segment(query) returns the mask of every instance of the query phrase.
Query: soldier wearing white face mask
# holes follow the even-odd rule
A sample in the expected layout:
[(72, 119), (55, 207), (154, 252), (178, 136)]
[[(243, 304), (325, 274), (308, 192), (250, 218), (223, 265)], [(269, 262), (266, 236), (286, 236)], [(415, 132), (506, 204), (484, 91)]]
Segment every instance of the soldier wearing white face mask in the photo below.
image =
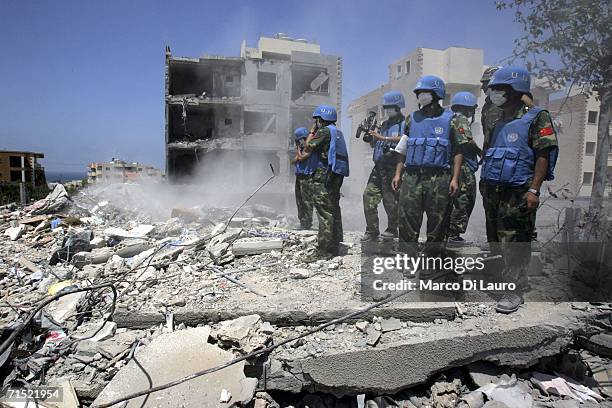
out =
[(527, 272), (531, 258), (531, 245), (539, 199), (540, 189), (543, 182), (554, 178), (554, 170), (558, 154), (558, 143), (555, 130), (549, 112), (537, 106), (530, 106), (525, 103), (524, 96), (530, 92), (531, 79), (528, 71), (520, 67), (504, 67), (496, 71), (489, 85), (489, 97), (492, 103), (501, 110), (501, 116), (490, 133), (488, 147), (484, 153), (484, 159), (481, 174), (481, 190), (487, 223), (487, 235), (493, 254), (501, 252), (503, 256), (503, 264), (501, 277), (505, 283), (515, 283), (517, 290), (505, 294), (498, 302), (496, 310), (503, 313), (511, 313), (517, 310), (523, 302), (523, 294), (528, 288)]
[(382, 123), (380, 133), (372, 130), (362, 139), (374, 148), (373, 155), (374, 167), (369, 177), (363, 196), (364, 213), (366, 222), (366, 231), (361, 242), (375, 241), (379, 235), (378, 205), (382, 201), (388, 220), (387, 229), (380, 235), (384, 239), (390, 240), (397, 237), (398, 231), (398, 209), (399, 193), (392, 189), (391, 182), (395, 173), (395, 167), (397, 159), (396, 155), (392, 152), (404, 131), (404, 116), (400, 110), (405, 107), (405, 98), (399, 91), (391, 91), (383, 94), (382, 103), (387, 119)]
[(400, 246), (410, 253), (417, 245), (423, 217), (423, 213), (427, 213), (427, 243), (440, 243), (447, 237), (451, 198), (459, 191), (460, 170), (463, 160), (463, 149), (468, 145), (469, 141), (462, 129), (469, 129), (469, 122), (467, 118), (444, 109), (439, 102), (445, 98), (445, 85), (441, 78), (434, 76), (424, 76), (418, 81), (414, 91), (421, 108), (407, 117), (404, 134), (395, 150), (401, 157), (396, 166), (396, 170), (392, 185), (395, 191), (400, 191), (399, 230)]

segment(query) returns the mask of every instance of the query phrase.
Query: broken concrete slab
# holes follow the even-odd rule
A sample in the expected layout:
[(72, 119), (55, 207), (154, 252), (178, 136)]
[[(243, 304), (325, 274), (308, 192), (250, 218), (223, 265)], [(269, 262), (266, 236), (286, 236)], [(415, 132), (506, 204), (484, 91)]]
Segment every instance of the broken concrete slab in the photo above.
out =
[(226, 343), (231, 343), (240, 345), (242, 347), (246, 346), (250, 337), (254, 335), (258, 329), (261, 322), (261, 317), (258, 315), (248, 315), (227, 321), (223, 321), (215, 332), (215, 334), (219, 341)]
[(133, 343), (137, 340), (138, 336), (132, 332), (125, 332), (121, 333), (116, 333), (112, 338), (102, 341), (98, 342), (95, 346), (96, 346), (96, 350), (109, 359), (112, 359), (126, 350), (131, 347)]
[(123, 258), (130, 258), (150, 249), (152, 246), (150, 243), (141, 241), (142, 240), (138, 240), (134, 242), (123, 242), (118, 245), (115, 249), (115, 254)]
[(401, 329), (402, 328), (400, 320), (396, 318), (392, 317), (387, 319), (382, 319), (380, 323), (382, 332), (384, 333)]
[(99, 342), (110, 338), (114, 336), (116, 331), (117, 326), (115, 322), (108, 321), (104, 325), (96, 335), (91, 338), (92, 341)]
[(594, 353), (604, 357), (612, 358), (612, 335), (607, 333), (601, 333), (591, 336), (589, 339), (581, 338), (579, 340), (580, 345), (586, 349)]
[(385, 343), (366, 349), (341, 350), (333, 349), (326, 353), (318, 354), (316, 358), (302, 358), (298, 360), (301, 364), (302, 374), (307, 380), (304, 386), (341, 396), (363, 393), (394, 393), (406, 388), (426, 382), (433, 374), (481, 360), (488, 361), (500, 366), (529, 367), (543, 357), (555, 355), (572, 343), (574, 334), (584, 329), (589, 315), (581, 312), (573, 313), (570, 306), (565, 304), (543, 309), (539, 304), (527, 304), (519, 319), (511, 316), (496, 316), (496, 327), (484, 331), (469, 319), (456, 325), (428, 325), (425, 333), (423, 327), (411, 327), (386, 334)]
[(22, 256), (19, 260), (20, 265), (26, 269), (27, 269), (34, 273), (38, 272), (42, 269), (26, 258)]
[[(200, 327), (163, 334), (157, 337), (147, 346), (135, 354), (134, 359), (119, 371), (94, 402), (93, 406), (110, 401), (133, 392), (146, 389), (150, 386), (149, 380), (154, 384), (162, 384), (185, 376), (201, 370), (222, 364), (234, 358), (233, 354), (206, 342), (210, 333), (210, 327)], [(149, 398), (141, 397), (128, 401), (125, 407), (153, 407), (163, 406), (199, 407), (228, 407), (233, 404), (247, 403), (254, 395), (257, 379), (244, 377), (244, 361), (216, 372), (196, 378), (171, 388), (151, 394)], [(232, 397), (229, 403), (219, 403), (219, 397), (224, 388)]]
[[(243, 230), (240, 228), (229, 228), (224, 232), (217, 235), (213, 236), (207, 246), (207, 250), (209, 246), (212, 247), (222, 243), (226, 243), (231, 242), (237, 239), (241, 235)], [(213, 235), (215, 232), (213, 229)]]
[[(505, 365), (530, 365), (541, 356), (557, 354), (560, 348), (570, 343), (571, 339), (564, 327), (531, 326), (478, 335), (464, 334), (460, 336), (453, 334), (446, 338), (435, 339), (423, 338), (419, 341), (339, 354), (329, 355), (303, 361), (302, 365), (305, 375), (311, 378), (317, 389), (324, 390), (339, 395), (367, 392), (382, 393), (394, 393), (408, 387), (426, 382), (431, 375), (449, 368), (465, 365), (475, 358), (490, 359)], [(430, 358), (435, 355), (435, 359)]]
[(371, 346), (375, 346), (378, 342), (381, 336), (381, 332), (377, 330), (372, 326), (369, 326), (366, 331), (367, 336), (366, 339), (366, 344)]
[(37, 215), (39, 216), (27, 217), (19, 220), (19, 224), (37, 224), (37, 225), (47, 220), (49, 216), (45, 215)]
[[(264, 308), (255, 308), (250, 310), (245, 307), (233, 310), (224, 309), (194, 310), (177, 310), (174, 314), (175, 324), (184, 323), (189, 326), (194, 326), (210, 322), (215, 323), (251, 314), (259, 314), (262, 319), (278, 327), (322, 324), (346, 315), (365, 305), (363, 303), (354, 309), (343, 308), (310, 312), (297, 308), (285, 310), (272, 310)], [(456, 312), (454, 304), (426, 303), (422, 304), (394, 305), (365, 313), (352, 319), (348, 319), (346, 323), (354, 323), (360, 320), (369, 320), (377, 316), (385, 318), (395, 317), (403, 321), (418, 322), (431, 322), (437, 319), (453, 320)], [(165, 317), (157, 313), (127, 311), (119, 308), (114, 314), (113, 319), (119, 327), (145, 329), (155, 325), (165, 324)]]
[(282, 250), (283, 246), (283, 241), (280, 239), (272, 239), (274, 240), (258, 241), (237, 241), (233, 243), (232, 250), (235, 256), (255, 255), (270, 252), (275, 250), (278, 251)]

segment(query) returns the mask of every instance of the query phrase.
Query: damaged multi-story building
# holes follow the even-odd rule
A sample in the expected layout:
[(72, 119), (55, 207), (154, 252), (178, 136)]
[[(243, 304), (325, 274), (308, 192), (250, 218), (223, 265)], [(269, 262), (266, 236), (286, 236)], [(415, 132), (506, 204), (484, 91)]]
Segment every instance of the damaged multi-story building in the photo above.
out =
[(291, 163), (294, 147), (292, 135), (295, 128), (310, 125), (312, 111), (317, 105), (328, 104), (341, 109), (342, 57), (321, 54), (320, 45), (301, 39), (293, 39), (279, 32), (273, 38), (260, 37), (257, 48), (249, 48), (243, 40), (239, 57), (204, 56), (197, 58), (172, 56), (170, 49), (166, 47), (166, 80), (165, 84), (166, 104), (166, 173), (170, 182), (186, 182), (197, 170), (199, 165), (211, 160), (229, 171), (215, 171), (217, 177), (227, 176), (229, 182), (236, 186), (272, 164), (280, 178), (275, 184), (274, 190), (286, 191), (292, 179)]

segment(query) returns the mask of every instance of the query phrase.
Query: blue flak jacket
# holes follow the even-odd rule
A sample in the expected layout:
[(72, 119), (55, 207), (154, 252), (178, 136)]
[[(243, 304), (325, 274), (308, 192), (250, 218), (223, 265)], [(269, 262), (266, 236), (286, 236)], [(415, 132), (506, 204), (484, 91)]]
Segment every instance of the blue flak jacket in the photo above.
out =
[(448, 111), (444, 111), (440, 116), (431, 118), (425, 117), (419, 110), (411, 114), (410, 128), (408, 135), (405, 164), (406, 167), (418, 167), (450, 169), (451, 163), (451, 153), (452, 147), (450, 139), (450, 135), (451, 121), (454, 114)]
[[(484, 162), (481, 177), (487, 183), (517, 187), (525, 184), (533, 178), (535, 167), (535, 151), (529, 144), (530, 127), (539, 114), (543, 109), (539, 107), (532, 107), (520, 118), (503, 122), (498, 122), (493, 130), (491, 147), (485, 153)], [(549, 151), (549, 161), (547, 174), (544, 180), (553, 180), (555, 167), (558, 155), (558, 146), (553, 146)]]
[[(295, 163), (295, 175), (312, 175), (317, 168), (322, 167), (326, 167), (321, 163), (320, 158), (318, 153), (313, 151), (307, 159), (303, 161), (299, 161)], [(298, 149), (300, 148), (298, 145)]]
[(327, 126), (330, 131), (331, 136), (328, 155), (328, 163), (329, 169), (334, 173), (341, 175), (345, 177), (349, 176), (349, 163), (347, 147), (343, 134), (334, 124)]
[[(384, 160), (384, 153), (386, 147), (390, 149), (396, 147), (397, 143), (388, 142), (380, 140), (376, 142), (373, 153), (373, 161), (376, 163)], [(381, 135), (387, 137), (399, 136), (403, 135), (405, 125), (405, 121), (401, 121), (400, 123), (397, 123), (385, 129), (381, 133)]]

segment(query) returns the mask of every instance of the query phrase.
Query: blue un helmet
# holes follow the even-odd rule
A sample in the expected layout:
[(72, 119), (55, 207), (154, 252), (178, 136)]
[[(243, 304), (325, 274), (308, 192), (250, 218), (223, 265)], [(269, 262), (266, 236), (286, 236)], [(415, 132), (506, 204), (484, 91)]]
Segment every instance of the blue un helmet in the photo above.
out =
[(454, 95), (451, 101), (451, 107), (456, 105), (474, 108), (477, 106), (477, 99), (472, 93), (465, 91), (459, 92)]
[(431, 75), (427, 75), (420, 78), (415, 87), (413, 91), (416, 93), (419, 90), (428, 90), (433, 92), (437, 95), (439, 99), (444, 99), (445, 95), (445, 85), (444, 81), (440, 78), (436, 76)]
[(312, 117), (315, 118), (319, 117), (324, 120), (330, 122), (337, 122), (337, 113), (335, 108), (331, 106), (327, 105), (319, 105), (314, 111)]
[(382, 100), (382, 106), (395, 106), (401, 109), (405, 108), (405, 99), (402, 93), (398, 91), (389, 91), (383, 95)]
[(489, 83), (489, 87), (496, 85), (508, 85), (518, 92), (525, 93), (529, 93), (531, 81), (529, 72), (525, 69), (520, 67), (512, 67), (510, 66), (501, 68), (494, 73), (493, 77)]
[(295, 129), (294, 133), (295, 139), (295, 141), (298, 141), (307, 137), (309, 132), (307, 128), (303, 127), (298, 127), (300, 128)]

